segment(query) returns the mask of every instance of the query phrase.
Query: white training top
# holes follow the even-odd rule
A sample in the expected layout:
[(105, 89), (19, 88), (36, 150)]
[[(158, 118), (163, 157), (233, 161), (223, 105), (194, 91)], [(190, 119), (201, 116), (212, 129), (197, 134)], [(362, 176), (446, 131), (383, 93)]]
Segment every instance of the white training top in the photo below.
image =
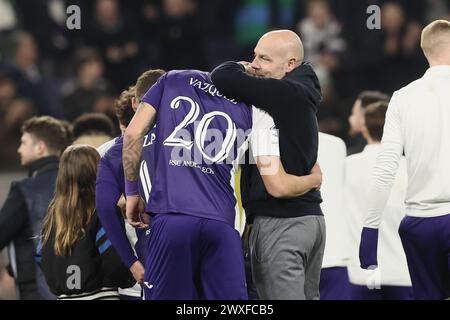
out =
[[(347, 213), (349, 222), (351, 239), (349, 248), (351, 255), (348, 267), (350, 282), (357, 285), (367, 285), (373, 281), (371, 271), (360, 269), (359, 252), (359, 247), (365, 214), (368, 209), (368, 201), (372, 196), (369, 183), (374, 165), (381, 149), (380, 143), (365, 146), (363, 152), (349, 156), (346, 161), (345, 190), (345, 201), (348, 209)], [(398, 232), (399, 225), (405, 214), (405, 207), (404, 202), (407, 185), (406, 163), (404, 158), (401, 158), (395, 181), (386, 206), (383, 213), (383, 219), (379, 228), (378, 249), (377, 259), (378, 263), (377, 278), (380, 285), (405, 286), (411, 286), (406, 258)]]
[(339, 266), (346, 267), (349, 256), (348, 251), (348, 223), (346, 220), (346, 210), (344, 206), (343, 192), (344, 182), (344, 175), (346, 152), (346, 146), (342, 139), (328, 134), (320, 133), (319, 135), (318, 162), (321, 168), (323, 176), (323, 181), (321, 187), (321, 193), (323, 200), (321, 204), (321, 208), (324, 214), (326, 226), (326, 240), (322, 268), (339, 267)]
[(371, 195), (369, 199), (368, 216), (365, 223), (367, 227), (377, 228), (381, 220), (381, 216), (389, 195), (403, 150), (407, 159), (408, 187), (405, 201), (407, 215), (417, 217), (432, 217), (450, 214), (450, 69), (450, 65), (430, 67), (423, 77), (394, 93), (388, 108), (382, 141), (382, 149), (378, 157), (373, 173)]

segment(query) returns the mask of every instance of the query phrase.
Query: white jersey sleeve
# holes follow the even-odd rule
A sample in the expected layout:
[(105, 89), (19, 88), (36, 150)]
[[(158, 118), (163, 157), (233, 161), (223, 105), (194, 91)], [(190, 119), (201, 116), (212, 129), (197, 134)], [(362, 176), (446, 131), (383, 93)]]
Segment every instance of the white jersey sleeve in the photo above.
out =
[(100, 155), (102, 157), (106, 154), (111, 147), (115, 144), (117, 137), (108, 141), (96, 148), (97, 151)]
[(279, 144), (278, 129), (276, 129), (274, 121), (272, 117), (267, 113), (255, 107), (252, 107), (252, 117), (253, 121), (251, 134), (250, 137), (250, 143), (251, 153), (255, 158), (258, 156), (280, 156), (279, 148)]
[(399, 109), (399, 104), (398, 97), (394, 94), (389, 104), (386, 117), (381, 144), (381, 151), (378, 155), (376, 163), (372, 173), (371, 190), (371, 196), (368, 200), (369, 209), (364, 224), (365, 227), (374, 228), (378, 228), (381, 222), (383, 212), (387, 204), (391, 189), (395, 180), (403, 150), (403, 141), (401, 131), (401, 119)]

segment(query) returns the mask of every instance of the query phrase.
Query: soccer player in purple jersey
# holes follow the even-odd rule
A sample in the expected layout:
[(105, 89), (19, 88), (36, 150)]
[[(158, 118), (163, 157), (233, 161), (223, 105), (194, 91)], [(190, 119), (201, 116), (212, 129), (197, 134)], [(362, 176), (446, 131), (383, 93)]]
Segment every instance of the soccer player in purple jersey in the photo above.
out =
[[(127, 236), (126, 229), (122, 216), (116, 213), (117, 204), (120, 198), (124, 193), (125, 186), (122, 162), (122, 146), (123, 140), (121, 136), (113, 140), (114, 144), (108, 143), (103, 147), (99, 147), (104, 151), (100, 162), (97, 179), (96, 192), (97, 196), (96, 201), (97, 212), (100, 218), (108, 236), (119, 255), (122, 261), (130, 270), (138, 283), (142, 283), (144, 275), (144, 269), (141, 262), (142, 258), (138, 249), (140, 243), (144, 242), (146, 230), (137, 230), (138, 241), (136, 245), (137, 258)], [(148, 70), (139, 77), (135, 86), (129, 88), (122, 93), (115, 103), (116, 112), (120, 125), (123, 132), (131, 120), (140, 100), (144, 94), (156, 81), (166, 71), (160, 70)], [(140, 194), (147, 202), (149, 191), (151, 185), (149, 172), (153, 164), (152, 158), (153, 154), (153, 150), (154, 133), (148, 133), (144, 142), (143, 155), (143, 160), (141, 164)], [(140, 297), (140, 290), (135, 294), (128, 289), (127, 295)], [(135, 235), (130, 238), (136, 238)]]
[[(243, 257), (239, 233), (234, 228), (236, 199), (233, 187), (233, 177), (239, 160), (250, 140), (252, 153), (261, 171), (268, 190), (280, 197), (295, 197), (320, 186), (321, 171), (302, 177), (296, 177), (285, 172), (279, 159), (278, 136), (273, 130), (274, 126), (273, 120), (267, 113), (222, 95), (212, 83), (208, 73), (198, 71), (187, 70), (168, 72), (146, 93), (124, 136), (123, 159), (126, 180), (127, 216), (132, 225), (139, 228), (146, 226), (138, 219), (138, 176), (143, 136), (157, 122), (155, 147), (155, 171), (152, 177), (152, 189), (146, 211), (153, 215), (150, 239), (147, 248), (144, 294), (146, 299), (247, 299)], [(245, 135), (251, 130), (250, 136)]]

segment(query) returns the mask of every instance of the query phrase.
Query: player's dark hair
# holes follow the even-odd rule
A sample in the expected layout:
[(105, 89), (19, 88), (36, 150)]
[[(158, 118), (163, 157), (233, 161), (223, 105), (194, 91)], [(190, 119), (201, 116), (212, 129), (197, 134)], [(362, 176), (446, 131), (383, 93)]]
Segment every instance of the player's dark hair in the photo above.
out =
[(365, 111), (365, 124), (372, 139), (376, 141), (381, 141), (383, 134), (383, 130), (385, 122), (385, 118), (386, 112), (388, 108), (388, 102), (384, 101), (381, 101), (368, 105)]
[(42, 141), (47, 147), (50, 153), (53, 153), (59, 156), (64, 150), (72, 141), (70, 131), (66, 124), (61, 121), (49, 116), (43, 116), (39, 117), (35, 117), (31, 118), (24, 122), (21, 129), (22, 134), (27, 133), (31, 135), (34, 139)]
[(359, 94), (357, 99), (361, 101), (361, 105), (362, 109), (364, 109), (371, 104), (381, 101), (387, 101), (391, 100), (389, 95), (379, 91), (372, 91), (366, 90), (368, 91), (364, 91)]
[(83, 135), (98, 134), (104, 134), (110, 136), (114, 136), (114, 125), (111, 119), (107, 116), (101, 113), (88, 113), (80, 116), (74, 120), (73, 125), (73, 134), (75, 139), (76, 139)]

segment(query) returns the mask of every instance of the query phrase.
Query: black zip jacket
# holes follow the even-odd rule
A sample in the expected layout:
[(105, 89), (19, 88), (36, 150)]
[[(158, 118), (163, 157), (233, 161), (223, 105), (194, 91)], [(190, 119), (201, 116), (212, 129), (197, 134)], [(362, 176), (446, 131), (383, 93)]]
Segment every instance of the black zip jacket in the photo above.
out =
[[(225, 95), (253, 105), (269, 113), (273, 118), (276, 126), (279, 131), (279, 140), (281, 160), (287, 173), (299, 176), (308, 175), (317, 160), (318, 144), (318, 126), (316, 114), (322, 98), (319, 80), (310, 64), (304, 63), (281, 79), (263, 78), (255, 77), (246, 73), (244, 68), (241, 64), (234, 62), (225, 62), (213, 70), (211, 78), (215, 86)], [(315, 190), (296, 198), (288, 199), (276, 199), (268, 194), (256, 166), (257, 165), (243, 165), (241, 183), (243, 204), (247, 215), (247, 219), (250, 223), (255, 215), (289, 218), (310, 215), (322, 215), (320, 204), (322, 200), (319, 192)]]
[[(125, 288), (132, 287), (137, 282), (133, 279), (129, 270), (124, 266), (107, 236), (98, 218), (97, 214), (94, 214), (83, 235), (81, 235), (73, 246), (71, 254), (67, 256), (57, 256), (54, 251), (54, 247), (55, 235), (53, 230), (49, 239), (43, 246), (39, 243), (36, 254), (37, 262), (41, 264), (41, 267), (49, 287), (54, 294), (61, 298), (61, 296), (76, 297), (92, 297), (99, 296), (103, 299), (113, 296), (118, 287)], [(75, 278), (79, 275), (79, 279)]]
[(41, 229), (42, 220), (46, 213), (49, 204), (53, 196), (54, 192), (59, 160), (56, 156), (49, 156), (37, 160), (29, 165), (28, 177), (20, 181), (12, 182), (10, 191), (6, 200), (0, 211), (0, 250), (10, 243), (9, 250), (10, 263), (9, 268), (10, 273), (15, 279), (18, 289), (18, 298), (24, 300), (55, 299), (50, 292), (43, 276), (35, 262), (36, 239)]

